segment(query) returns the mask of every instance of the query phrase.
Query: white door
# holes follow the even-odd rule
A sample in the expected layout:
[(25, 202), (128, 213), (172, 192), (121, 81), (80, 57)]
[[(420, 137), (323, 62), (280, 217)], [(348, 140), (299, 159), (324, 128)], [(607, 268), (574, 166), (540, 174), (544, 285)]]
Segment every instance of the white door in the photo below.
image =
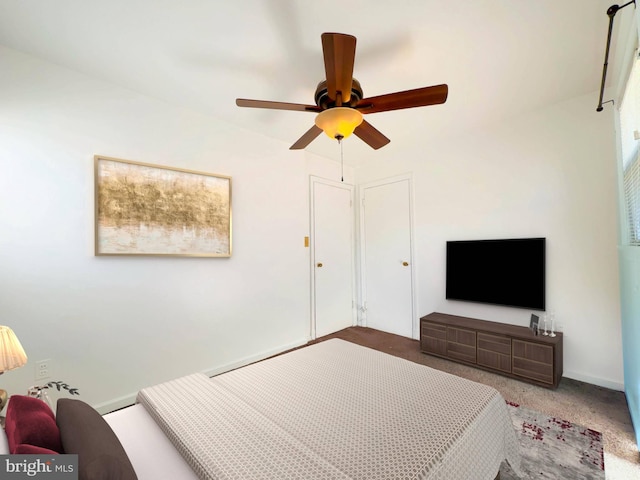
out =
[(361, 212), (362, 284), (363, 316), (364, 322), (368, 327), (412, 338), (414, 337), (412, 251), (411, 210), (411, 177), (399, 177), (360, 186)]
[(354, 325), (355, 290), (354, 285), (354, 253), (353, 186), (314, 177), (311, 177), (311, 219), (312, 317), (311, 337), (316, 338)]

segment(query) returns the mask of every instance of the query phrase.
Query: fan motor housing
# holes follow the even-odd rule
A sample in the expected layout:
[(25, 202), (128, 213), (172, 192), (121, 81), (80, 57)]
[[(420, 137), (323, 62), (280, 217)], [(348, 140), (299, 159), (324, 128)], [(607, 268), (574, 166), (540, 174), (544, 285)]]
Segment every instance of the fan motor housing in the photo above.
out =
[[(316, 89), (315, 96), (315, 104), (324, 110), (325, 109), (336, 106), (342, 106), (344, 105), (336, 105), (328, 96), (327, 81), (325, 80), (319, 83)], [(360, 84), (354, 77), (352, 80), (351, 94), (349, 102), (344, 106), (354, 107), (363, 97), (363, 92)]]

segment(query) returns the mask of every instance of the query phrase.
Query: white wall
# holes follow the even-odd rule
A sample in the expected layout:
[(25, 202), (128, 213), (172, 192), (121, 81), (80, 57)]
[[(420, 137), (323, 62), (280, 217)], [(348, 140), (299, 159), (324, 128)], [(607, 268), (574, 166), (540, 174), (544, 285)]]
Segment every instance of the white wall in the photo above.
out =
[[(103, 411), (128, 402), (139, 388), (194, 371), (215, 372), (306, 341), (309, 333), (309, 251), (303, 247), (303, 237), (309, 233), (308, 178), (310, 174), (339, 179), (340, 165), (307, 153), (289, 151), (287, 144), (229, 126), (224, 122), (172, 106), (0, 47), (0, 220), (0, 323), (13, 327), (31, 358), (26, 367), (3, 374), (0, 385), (11, 393), (21, 393), (34, 383), (34, 361), (51, 358), (52, 376), (81, 389), (82, 398)], [(410, 142), (396, 135), (389, 147), (368, 154), (357, 174), (359, 183), (412, 171), (415, 181), (415, 241), (418, 315), (439, 311), (525, 325), (530, 311), (444, 301), (444, 242), (449, 239), (545, 236), (548, 240), (548, 306), (555, 310), (565, 333), (565, 376), (616, 388), (622, 387), (622, 371), (616, 247), (615, 166), (611, 113), (595, 114), (596, 93), (541, 110), (509, 123), (406, 149)], [(94, 257), (93, 252), (93, 154), (97, 154), (233, 176), (233, 256), (228, 259)], [(353, 184), (353, 170), (345, 168), (345, 181)]]
[[(309, 232), (308, 187), (309, 174), (339, 178), (339, 165), (305, 153), (289, 151), (287, 145), (203, 116), (67, 70), (0, 46), (0, 290), (0, 323), (13, 327), (29, 357), (28, 366), (3, 374), (1, 384), (10, 394), (23, 393), (34, 383), (34, 362), (49, 358), (53, 380), (62, 380), (80, 389), (81, 398), (105, 411), (128, 402), (139, 388), (195, 371), (215, 372), (307, 341), (310, 327), (309, 252), (302, 241)], [(94, 213), (93, 160), (95, 154), (232, 176), (233, 254), (231, 258), (94, 257)], [(353, 170), (346, 168), (345, 181), (353, 181)]]
[(445, 241), (451, 240), (532, 237), (547, 237), (547, 309), (554, 311), (564, 333), (564, 376), (618, 389), (623, 388), (616, 224), (616, 165), (612, 110), (596, 114), (597, 93), (548, 107), (504, 124), (490, 126), (433, 143), (414, 144), (421, 136), (416, 132), (413, 140), (402, 143), (415, 146), (404, 149), (396, 143), (381, 155), (372, 155), (356, 172), (358, 184), (412, 171), (415, 184), (414, 204), (416, 291), (419, 316), (436, 311), (527, 326), (532, 311), (445, 300)]

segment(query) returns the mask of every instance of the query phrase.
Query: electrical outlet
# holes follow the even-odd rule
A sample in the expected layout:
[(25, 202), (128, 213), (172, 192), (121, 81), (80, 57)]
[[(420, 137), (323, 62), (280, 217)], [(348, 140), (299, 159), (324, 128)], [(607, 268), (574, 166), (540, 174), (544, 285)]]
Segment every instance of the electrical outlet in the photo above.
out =
[(36, 362), (35, 367), (35, 379), (40, 380), (50, 378), (50, 371), (51, 362), (50, 358), (45, 360), (41, 360)]

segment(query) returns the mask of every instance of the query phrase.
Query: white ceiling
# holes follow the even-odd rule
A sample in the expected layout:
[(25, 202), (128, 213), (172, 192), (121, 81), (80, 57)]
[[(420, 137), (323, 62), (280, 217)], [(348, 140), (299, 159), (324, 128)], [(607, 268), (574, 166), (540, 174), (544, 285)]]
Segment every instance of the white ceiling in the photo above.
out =
[[(606, 10), (613, 0), (353, 0), (349, 1), (253, 0), (0, 0), (0, 44), (145, 94), (211, 115), (292, 144), (314, 123), (311, 113), (240, 108), (234, 104), (237, 97), (312, 104), (315, 87), (324, 77), (320, 35), (324, 32), (350, 33), (358, 37), (354, 75), (361, 83), (366, 97), (442, 83), (449, 84), (449, 99), (442, 105), (373, 114), (366, 119), (392, 140), (387, 149), (399, 142), (426, 142), (455, 128), (457, 132), (509, 118), (540, 107), (593, 92), (594, 115), (600, 83), (608, 24)], [(336, 142), (322, 135), (306, 149), (331, 158), (339, 158)], [(354, 136), (344, 149), (375, 156), (375, 152)], [(616, 15), (616, 23), (632, 17), (631, 8)]]

